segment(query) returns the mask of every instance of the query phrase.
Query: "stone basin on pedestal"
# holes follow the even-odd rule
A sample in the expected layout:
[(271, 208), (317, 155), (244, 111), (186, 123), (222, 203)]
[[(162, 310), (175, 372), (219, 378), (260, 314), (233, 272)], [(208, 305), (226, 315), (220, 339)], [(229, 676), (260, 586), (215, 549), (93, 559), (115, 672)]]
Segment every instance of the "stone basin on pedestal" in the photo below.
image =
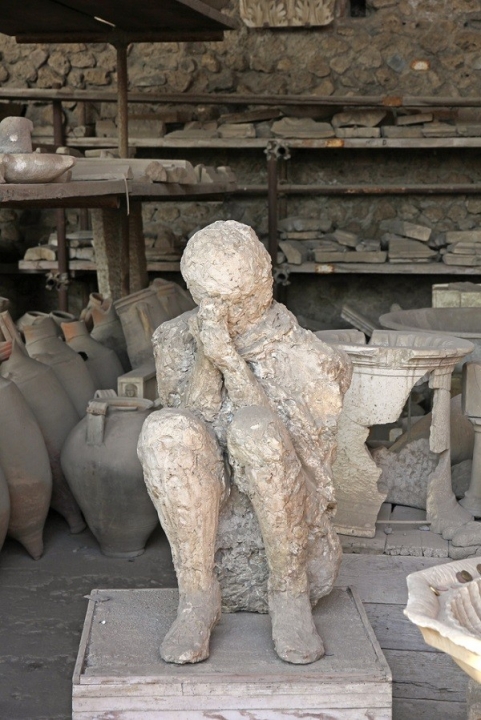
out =
[(477, 307), (455, 307), (453, 308), (423, 308), (411, 310), (403, 310), (387, 313), (380, 316), (379, 321), (383, 328), (406, 332), (417, 332), (432, 333), (445, 336), (453, 336), (468, 340), (474, 344), (474, 350), (464, 358), (464, 362), (470, 361), (481, 362), (481, 309)]
[(431, 426), (430, 445), (431, 451), (439, 454), (439, 462), (429, 481), (427, 512), (433, 531), (453, 535), (454, 529), (471, 520), (470, 514), (458, 505), (451, 488), (450, 463), (450, 395), (451, 374), (457, 362), (472, 350), (473, 346), (469, 341), (449, 336), (418, 332), (375, 331), (368, 345), (362, 332), (356, 331), (335, 330), (316, 332), (317, 336), (325, 342), (339, 346), (349, 355), (354, 367), (352, 383), (346, 394), (338, 428), (338, 453), (332, 470), (338, 505), (335, 526), (339, 533), (364, 537), (374, 537), (376, 520), (381, 506), (387, 496), (387, 489), (379, 481), (381, 471), (374, 461), (365, 443), (371, 426), (394, 422), (399, 418), (412, 389), (421, 379), (429, 377), (430, 387), (434, 389), (433, 421)]

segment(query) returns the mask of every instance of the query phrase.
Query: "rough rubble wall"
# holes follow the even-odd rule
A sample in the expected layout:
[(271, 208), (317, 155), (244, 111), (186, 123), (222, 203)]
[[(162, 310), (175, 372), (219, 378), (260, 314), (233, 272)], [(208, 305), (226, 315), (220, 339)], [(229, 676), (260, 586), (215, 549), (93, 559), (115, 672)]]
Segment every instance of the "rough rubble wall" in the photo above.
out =
[[(481, 95), (481, 0), (366, 0), (366, 17), (341, 17), (325, 28), (273, 30), (249, 30), (241, 23), (237, 31), (227, 33), (222, 43), (196, 43), (136, 44), (129, 49), (130, 86), (145, 93), (196, 92), (343, 95), (395, 94), (459, 96)], [(327, 182), (459, 182), (480, 181), (480, 152), (471, 150), (455, 152), (330, 152), (312, 154), (297, 152), (288, 168), (288, 179), (298, 183)], [(115, 89), (115, 50), (106, 44), (17, 45), (13, 39), (0, 34), (0, 85), (21, 88), (70, 88)], [(311, 197), (289, 198), (288, 214), (327, 215), (340, 227), (362, 232), (365, 237), (379, 237), (378, 222), (396, 216), (428, 225), (437, 231), (478, 227), (481, 210), (481, 201), (476, 198), (448, 197), (321, 198)], [(152, 236), (166, 235), (166, 246), (178, 247), (194, 229), (218, 219), (235, 219), (253, 225), (262, 236), (267, 230), (266, 198), (231, 198), (227, 203), (144, 204), (145, 234)], [(0, 262), (10, 261), (18, 250), (46, 239), (53, 224), (53, 214), (16, 213), (0, 210)], [(232, 165), (241, 183), (263, 184), (267, 180), (263, 152), (139, 151), (139, 155), (186, 157), (196, 163)], [(29, 105), (27, 115), (48, 135), (53, 124), (50, 105)], [(100, 103), (87, 109), (87, 122), (93, 125), (97, 119), (115, 118), (115, 104)], [(86, 122), (79, 104), (66, 103), (64, 107), (69, 129)], [(196, 118), (209, 119), (210, 107), (196, 108)], [(131, 106), (131, 112), (149, 112), (157, 106)], [(232, 0), (226, 11), (236, 17), (238, 1)], [(76, 226), (77, 215), (73, 210), (68, 213), (69, 226)], [(238, 106), (225, 106), (221, 112), (237, 111)]]

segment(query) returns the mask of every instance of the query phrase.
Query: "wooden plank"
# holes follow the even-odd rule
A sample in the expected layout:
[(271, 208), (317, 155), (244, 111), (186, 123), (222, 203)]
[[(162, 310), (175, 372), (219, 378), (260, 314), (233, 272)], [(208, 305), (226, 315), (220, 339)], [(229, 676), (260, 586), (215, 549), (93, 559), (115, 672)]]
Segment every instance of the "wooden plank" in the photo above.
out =
[[(359, 720), (363, 717), (372, 720), (392, 720), (391, 709), (382, 708), (366, 707), (353, 710), (341, 710), (334, 708), (325, 708), (320, 712), (318, 708), (305, 709), (301, 711), (269, 710), (229, 710), (222, 708), (215, 711), (171, 711), (145, 710), (137, 711), (121, 710), (115, 711), (115, 720), (247, 720), (298, 720), (302, 718), (309, 720)], [(100, 717), (96, 712), (80, 712), (76, 711), (73, 715), (73, 720), (94, 720)], [(114, 717), (110, 714), (101, 717)]]
[[(32, 273), (43, 272), (50, 270), (56, 270), (58, 266), (56, 262), (41, 261), (33, 262), (20, 260), (16, 269), (10, 269), (9, 273), (15, 273), (19, 271)], [(147, 268), (148, 272), (180, 272), (180, 263), (171, 261), (156, 261), (148, 263)], [(97, 267), (95, 263), (82, 260), (71, 260), (69, 264), (69, 269), (73, 272), (77, 271), (79, 272), (83, 271), (92, 272), (96, 271)]]
[(468, 677), (452, 660), (449, 655), (442, 653), (394, 650), (386, 649), (384, 653), (393, 674), (393, 698), (435, 700), (463, 703), (465, 699), (468, 682)]
[(377, 638), (382, 649), (403, 650), (430, 652), (436, 653), (438, 651), (426, 644), (419, 629), (407, 619), (403, 612), (405, 605), (397, 604), (365, 603), (364, 608)]
[(470, 267), (448, 266), (443, 263), (403, 263), (391, 265), (388, 263), (378, 264), (335, 263), (330, 264), (306, 263), (300, 266), (284, 264), (279, 267), (290, 273), (325, 274), (344, 273), (350, 274), (354, 273), (365, 274), (385, 274), (389, 275), (406, 274), (437, 275), (481, 275), (481, 267)]
[(394, 720), (466, 720), (466, 704), (463, 702), (449, 702), (433, 700), (408, 700), (396, 698), (393, 701), (393, 716)]
[(406, 576), (411, 573), (446, 562), (442, 559), (435, 558), (395, 557), (383, 555), (346, 554), (344, 555), (336, 585), (342, 587), (349, 585), (356, 589), (364, 603), (400, 604), (405, 606), (407, 602), (407, 591)]

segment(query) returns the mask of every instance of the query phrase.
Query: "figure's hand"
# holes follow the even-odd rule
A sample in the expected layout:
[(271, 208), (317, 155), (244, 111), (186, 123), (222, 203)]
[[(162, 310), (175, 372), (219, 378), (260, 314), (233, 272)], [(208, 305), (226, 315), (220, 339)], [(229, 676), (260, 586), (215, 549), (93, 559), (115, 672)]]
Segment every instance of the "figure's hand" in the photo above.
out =
[(4, 341), (0, 342), (0, 362), (8, 360), (11, 354), (12, 350), (12, 342), (10, 341)]
[(197, 316), (197, 320), (199, 331), (199, 338), (202, 344), (206, 356), (220, 369), (226, 367), (237, 354), (232, 339), (229, 334), (225, 307), (221, 301), (211, 300), (201, 304)]

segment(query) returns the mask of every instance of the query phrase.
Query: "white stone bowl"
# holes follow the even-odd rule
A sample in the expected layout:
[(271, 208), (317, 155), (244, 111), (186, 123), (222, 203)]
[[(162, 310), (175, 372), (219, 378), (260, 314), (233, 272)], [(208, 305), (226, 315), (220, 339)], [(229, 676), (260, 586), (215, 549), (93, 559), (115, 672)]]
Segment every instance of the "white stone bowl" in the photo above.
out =
[[(408, 604), (403, 613), (420, 629), (426, 643), (450, 655), (457, 664), (474, 680), (481, 683), (481, 574), (481, 556), (436, 566), (412, 574), (407, 577), (408, 591)], [(472, 581), (464, 583), (459, 580), (459, 574), (465, 570), (473, 577)]]

